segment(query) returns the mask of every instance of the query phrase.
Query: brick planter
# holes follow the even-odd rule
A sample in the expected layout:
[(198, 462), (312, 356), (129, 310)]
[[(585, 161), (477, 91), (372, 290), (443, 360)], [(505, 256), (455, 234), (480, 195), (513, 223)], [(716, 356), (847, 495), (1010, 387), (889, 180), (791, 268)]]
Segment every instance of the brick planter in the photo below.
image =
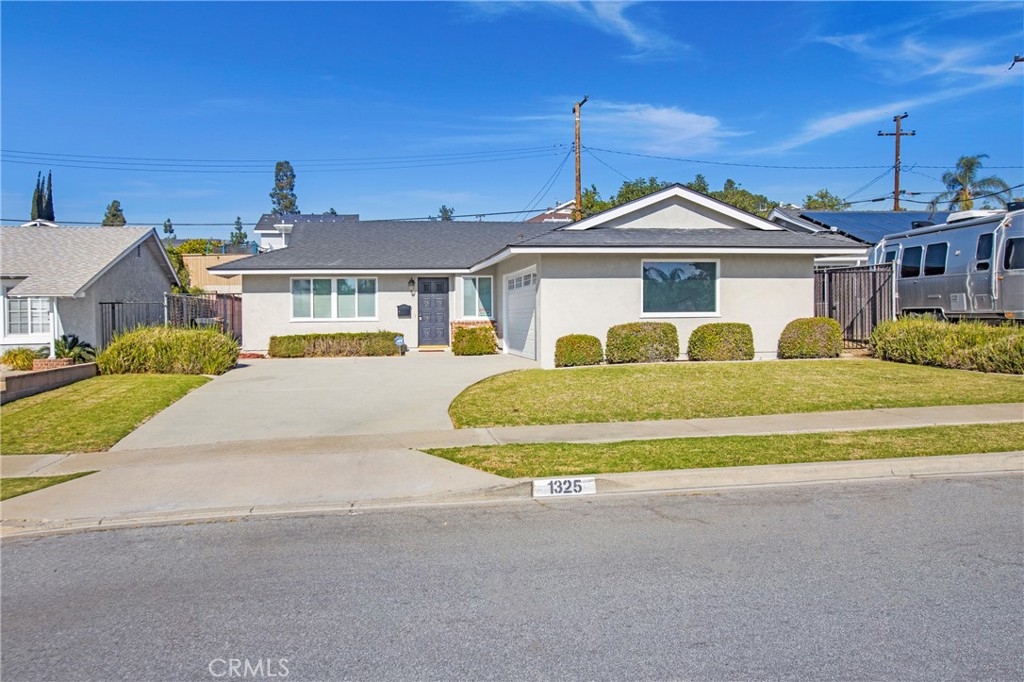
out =
[(70, 366), (74, 364), (74, 358), (69, 358), (39, 359), (37, 358), (33, 360), (33, 371), (55, 369)]

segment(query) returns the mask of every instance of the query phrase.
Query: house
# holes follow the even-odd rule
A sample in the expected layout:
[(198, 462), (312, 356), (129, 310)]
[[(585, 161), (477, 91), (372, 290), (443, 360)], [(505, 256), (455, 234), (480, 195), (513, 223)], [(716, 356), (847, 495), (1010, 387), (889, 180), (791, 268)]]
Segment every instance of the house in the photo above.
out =
[(740, 322), (752, 325), (757, 358), (774, 358), (779, 334), (791, 319), (813, 316), (813, 265), (815, 257), (859, 255), (864, 245), (831, 232), (797, 233), (677, 184), (574, 223), (422, 222), (359, 221), (279, 223), (282, 248), (211, 269), (221, 275), (242, 275), (243, 336), (247, 350), (266, 351), (272, 335), (387, 329), (402, 334), (410, 347), (448, 346), (454, 324), (493, 324), (503, 351), (538, 360), (543, 368), (553, 368), (555, 341), (564, 334), (585, 333), (604, 339), (609, 326), (632, 321), (664, 321), (676, 324), (683, 349), (693, 328), (708, 322)]
[[(156, 232), (151, 227), (83, 227), (46, 224), (37, 221), (21, 226), (0, 226), (0, 289), (2, 296), (0, 343), (1, 348), (51, 346), (63, 334), (73, 334), (96, 347), (102, 344), (104, 324), (115, 322), (109, 318), (113, 305), (131, 303), (131, 314), (146, 322), (163, 320), (163, 297), (179, 281)], [(146, 306), (145, 320), (139, 309)]]
[(558, 204), (555, 207), (547, 209), (543, 212), (528, 219), (527, 222), (536, 223), (536, 222), (549, 223), (567, 223), (572, 222), (575, 209), (575, 199), (570, 201)]
[(946, 221), (949, 212), (897, 211), (816, 211), (794, 206), (781, 206), (772, 209), (767, 219), (771, 222), (790, 230), (802, 233), (815, 233), (828, 231), (845, 236), (864, 245), (862, 252), (853, 257), (845, 256), (831, 256), (820, 258), (815, 264), (821, 267), (864, 265), (868, 263), (870, 249), (886, 235), (907, 230), (916, 225), (941, 223)]
[(254, 228), (254, 234), (259, 237), (259, 251), (267, 251), (282, 248), (286, 245), (288, 233), (278, 226), (310, 223), (315, 224), (330, 224), (359, 222), (359, 215), (355, 214), (297, 214), (282, 216), (278, 216), (271, 214), (263, 214)]

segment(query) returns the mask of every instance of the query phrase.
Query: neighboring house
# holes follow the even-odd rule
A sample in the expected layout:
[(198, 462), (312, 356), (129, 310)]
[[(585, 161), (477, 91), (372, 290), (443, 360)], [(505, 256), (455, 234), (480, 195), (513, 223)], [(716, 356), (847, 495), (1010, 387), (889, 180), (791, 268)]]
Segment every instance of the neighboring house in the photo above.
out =
[(557, 205), (553, 208), (547, 209), (542, 213), (528, 219), (527, 222), (534, 223), (567, 223), (572, 222), (575, 205), (575, 200), (571, 200)]
[(237, 276), (224, 277), (216, 273), (209, 272), (209, 268), (218, 265), (229, 263), (252, 255), (251, 247), (246, 253), (228, 253), (222, 254), (218, 252), (207, 254), (181, 254), (182, 260), (189, 273), (190, 287), (197, 287), (211, 293), (241, 293), (241, 279)]
[(541, 367), (553, 368), (555, 341), (563, 335), (586, 332), (603, 340), (610, 325), (638, 321), (664, 321), (676, 324), (684, 353), (691, 330), (706, 322), (740, 322), (752, 325), (758, 358), (774, 358), (779, 334), (791, 319), (813, 316), (813, 263), (816, 256), (856, 256), (862, 245), (831, 233), (799, 234), (677, 184), (575, 223), (407, 222), (350, 221), (331, 224), (298, 221), (281, 229), (288, 246), (212, 269), (220, 275), (241, 275), (245, 349), (265, 352), (271, 335), (380, 330), (400, 332), (410, 347), (448, 346), (453, 323), (493, 323), (504, 352), (540, 360)]
[(289, 231), (277, 226), (281, 225), (310, 224), (327, 224), (350, 223), (359, 221), (359, 214), (297, 214), (281, 216), (270, 214), (263, 214), (254, 228), (254, 232), (259, 238), (259, 251), (268, 251), (283, 248), (287, 245)]
[(818, 259), (815, 264), (820, 267), (830, 267), (864, 265), (868, 263), (870, 249), (886, 235), (905, 231), (912, 228), (915, 223), (922, 224), (927, 223), (936, 224), (946, 222), (949, 212), (875, 211), (816, 211), (794, 206), (781, 206), (773, 209), (768, 216), (769, 221), (793, 231), (803, 233), (833, 232), (850, 238), (864, 245), (862, 252), (854, 256), (831, 256)]
[(83, 341), (98, 347), (101, 341), (101, 303), (138, 302), (160, 302), (178, 280), (155, 229), (146, 227), (85, 227), (46, 225), (38, 223), (0, 227), (0, 288), (2, 292), (2, 325), (0, 329), (0, 348), (49, 346), (63, 334), (75, 334)]

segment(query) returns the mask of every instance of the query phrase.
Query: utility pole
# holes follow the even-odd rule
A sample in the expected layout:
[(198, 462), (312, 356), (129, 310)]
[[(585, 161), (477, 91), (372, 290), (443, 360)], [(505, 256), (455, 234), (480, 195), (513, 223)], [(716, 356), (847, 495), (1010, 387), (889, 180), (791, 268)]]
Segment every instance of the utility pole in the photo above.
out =
[(575, 190), (576, 192), (574, 214), (574, 220), (579, 221), (582, 216), (581, 204), (582, 200), (581, 175), (581, 154), (580, 131), (580, 111), (582, 106), (588, 101), (589, 95), (585, 95), (583, 99), (575, 104), (573, 109), (575, 120)]
[(903, 136), (915, 136), (917, 131), (901, 132), (901, 122), (909, 116), (906, 112), (902, 115), (898, 115), (893, 117), (896, 129), (894, 133), (886, 133), (879, 130), (878, 136), (895, 136), (895, 163), (894, 167), (895, 173), (894, 196), (893, 211), (899, 211), (900, 183), (901, 156), (900, 149), (900, 138)]

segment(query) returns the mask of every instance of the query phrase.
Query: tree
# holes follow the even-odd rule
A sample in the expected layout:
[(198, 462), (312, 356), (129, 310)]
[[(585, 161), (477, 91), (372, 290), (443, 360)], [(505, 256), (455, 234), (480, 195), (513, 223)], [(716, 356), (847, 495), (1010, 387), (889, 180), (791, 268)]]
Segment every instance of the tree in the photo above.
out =
[(684, 186), (690, 189), (706, 195), (710, 193), (710, 188), (705, 178), (702, 174), (697, 174), (693, 181), (685, 184)]
[(234, 226), (234, 230), (230, 236), (230, 243), (233, 245), (241, 245), (247, 243), (247, 234), (244, 230), (241, 218), (239, 215), (236, 219)]
[(37, 174), (37, 180), (34, 191), (32, 200), (32, 204), (30, 212), (30, 219), (34, 221), (40, 218), (43, 205), (42, 200), (41, 172)]
[(610, 200), (612, 206), (617, 206), (648, 195), (658, 191), (667, 187), (672, 183), (659, 181), (657, 178), (652, 176), (646, 179), (640, 178), (624, 181), (616, 194)]
[(948, 202), (948, 210), (969, 210), (973, 207), (975, 198), (981, 195), (989, 195), (1005, 207), (1010, 197), (1010, 186), (998, 176), (978, 177), (982, 164), (981, 159), (988, 158), (988, 154), (980, 154), (973, 156), (961, 156), (954, 170), (944, 173), (941, 179), (947, 190), (934, 198), (930, 204), (933, 211), (941, 203)]
[(210, 253), (221, 248), (223, 244), (220, 240), (196, 239), (190, 239), (181, 243), (176, 247), (176, 251), (180, 254), (205, 254)]
[(807, 195), (803, 203), (803, 208), (810, 210), (833, 211), (841, 211), (849, 208), (849, 204), (843, 201), (841, 197), (833, 194), (826, 189), (822, 188), (812, 195)]
[(189, 293), (190, 285), (190, 275), (180, 252), (175, 248), (168, 245), (165, 249), (179, 281), (181, 285), (172, 287), (174, 293)]
[(730, 178), (725, 181), (722, 190), (711, 192), (709, 196), (747, 212), (766, 218), (768, 214), (778, 203), (769, 199), (764, 195), (754, 194), (744, 189), (740, 185)]
[(338, 215), (337, 211), (332, 207), (325, 212), (325, 215)]
[(294, 191), (296, 175), (289, 161), (279, 161), (275, 167), (275, 184), (270, 196), (273, 204), (272, 215), (279, 216), (300, 213), (297, 203), (297, 198)]
[(52, 185), (52, 170), (48, 175), (46, 186), (45, 198), (43, 202), (43, 208), (40, 217), (51, 222), (55, 221), (55, 216), (53, 200)]
[(104, 217), (102, 223), (103, 226), (122, 226), (126, 224), (126, 220), (119, 201), (114, 199), (108, 206)]
[(170, 218), (165, 220), (163, 227), (163, 231), (169, 241), (173, 239), (175, 235), (174, 227)]
[(438, 219), (442, 221), (452, 221), (454, 214), (454, 207), (447, 207), (446, 205), (442, 205), (439, 209)]
[(581, 193), (581, 204), (580, 209), (583, 217), (587, 217), (605, 210), (611, 207), (611, 203), (607, 201), (602, 200), (599, 192), (593, 183), (589, 188), (583, 189)]

